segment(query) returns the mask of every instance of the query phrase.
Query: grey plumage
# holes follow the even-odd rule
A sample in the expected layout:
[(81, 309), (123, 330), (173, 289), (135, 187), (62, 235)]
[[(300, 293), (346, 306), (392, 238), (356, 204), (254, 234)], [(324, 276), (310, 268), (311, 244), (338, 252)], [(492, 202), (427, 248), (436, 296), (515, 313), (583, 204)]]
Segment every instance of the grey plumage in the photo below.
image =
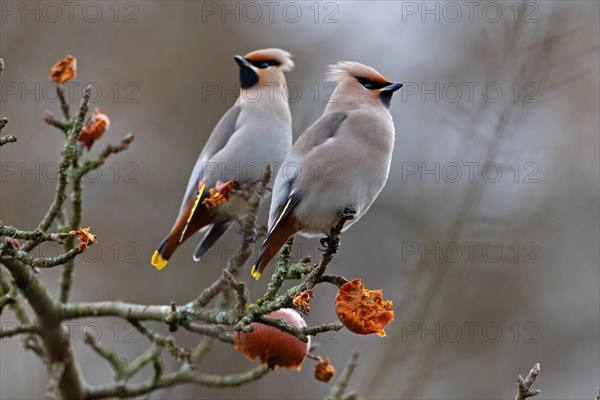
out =
[(292, 140), (291, 117), (288, 101), (286, 80), (283, 71), (288, 71), (294, 66), (289, 53), (279, 49), (262, 49), (234, 58), (240, 67), (241, 93), (235, 105), (224, 114), (217, 124), (198, 158), (188, 182), (177, 219), (170, 232), (161, 243), (152, 258), (152, 264), (159, 269), (163, 268), (177, 247), (197, 231), (209, 231), (194, 253), (194, 259), (198, 260), (226, 231), (235, 219), (242, 217), (247, 212), (248, 206), (246, 201), (234, 191), (229, 193), (230, 197), (226, 203), (209, 206), (204, 202), (210, 197), (210, 189), (217, 190), (221, 183), (232, 181), (236, 187), (257, 181), (263, 174), (268, 164), (275, 167), (281, 164), (290, 149)]
[(355, 218), (345, 223), (344, 230), (356, 223), (367, 211), (386, 183), (390, 168), (395, 134), (394, 125), (388, 108), (391, 93), (403, 85), (390, 82), (370, 67), (354, 62), (341, 62), (329, 68), (328, 78), (338, 84), (321, 118), (308, 128), (292, 147), (275, 180), (269, 218), (269, 235), (264, 242), (253, 270), (253, 276), (258, 277), (270, 259), (289, 237), (296, 233), (308, 236), (327, 234), (339, 219), (338, 213), (350, 207), (356, 211)]

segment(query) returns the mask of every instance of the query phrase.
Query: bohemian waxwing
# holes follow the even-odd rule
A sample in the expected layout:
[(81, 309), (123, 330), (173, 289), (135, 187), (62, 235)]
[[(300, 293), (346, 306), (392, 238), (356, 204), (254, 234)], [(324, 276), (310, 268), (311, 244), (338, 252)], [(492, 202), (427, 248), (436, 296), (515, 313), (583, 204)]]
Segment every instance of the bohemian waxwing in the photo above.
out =
[(266, 266), (291, 236), (298, 233), (308, 236), (323, 234), (328, 235), (330, 230), (338, 221), (343, 211), (350, 210), (355, 218), (346, 222), (344, 230), (353, 224), (367, 211), (386, 183), (390, 167), (395, 135), (394, 126), (389, 109), (392, 94), (401, 87), (402, 83), (392, 83), (372, 68), (357, 62), (342, 61), (329, 66), (325, 79), (336, 83), (336, 87), (322, 116), (299, 137), (281, 167), (275, 180), (269, 218), (269, 230), (251, 273), (257, 280)]
[(247, 212), (247, 202), (233, 191), (229, 192), (230, 198), (223, 204), (209, 206), (212, 195), (232, 185), (236, 187), (259, 180), (267, 164), (280, 165), (289, 151), (292, 143), (291, 116), (288, 103), (287, 87), (284, 71), (290, 71), (294, 66), (290, 53), (281, 49), (269, 48), (234, 57), (240, 69), (241, 93), (234, 106), (227, 111), (217, 124), (199, 156), (188, 182), (178, 216), (172, 229), (160, 244), (152, 257), (152, 264), (158, 269), (162, 269), (178, 247), (194, 233), (201, 229), (207, 232), (192, 256), (198, 262), (202, 256), (227, 230), (235, 221)]

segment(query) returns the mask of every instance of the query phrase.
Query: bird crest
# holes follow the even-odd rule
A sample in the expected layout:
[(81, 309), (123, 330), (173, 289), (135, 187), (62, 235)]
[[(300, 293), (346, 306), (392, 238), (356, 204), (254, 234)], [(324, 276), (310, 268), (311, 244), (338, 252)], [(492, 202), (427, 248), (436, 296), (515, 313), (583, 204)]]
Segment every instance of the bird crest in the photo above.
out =
[(355, 78), (365, 78), (380, 85), (386, 85), (390, 82), (373, 68), (358, 62), (348, 61), (339, 61), (335, 64), (329, 65), (325, 77), (326, 81), (332, 82), (336, 83), (348, 77)]

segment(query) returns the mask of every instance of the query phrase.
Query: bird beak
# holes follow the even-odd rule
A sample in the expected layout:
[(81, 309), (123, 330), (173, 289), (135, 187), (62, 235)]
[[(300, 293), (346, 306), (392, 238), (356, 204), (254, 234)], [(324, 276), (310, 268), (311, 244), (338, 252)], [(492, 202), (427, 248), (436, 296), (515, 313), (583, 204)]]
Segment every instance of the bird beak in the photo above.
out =
[(243, 57), (239, 55), (235, 55), (234, 58), (234, 59), (239, 66), (242, 67), (242, 66), (247, 67), (251, 67), (251, 64)]
[(396, 83), (392, 83), (386, 86), (381, 89), (382, 92), (388, 92), (392, 93), (399, 89), (403, 86), (403, 83), (395, 82)]

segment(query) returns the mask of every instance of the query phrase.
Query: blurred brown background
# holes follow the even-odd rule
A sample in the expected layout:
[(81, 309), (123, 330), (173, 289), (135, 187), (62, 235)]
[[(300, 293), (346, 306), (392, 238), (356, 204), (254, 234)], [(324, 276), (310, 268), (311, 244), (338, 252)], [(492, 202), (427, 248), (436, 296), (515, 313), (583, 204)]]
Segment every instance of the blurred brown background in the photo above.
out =
[[(188, 175), (214, 124), (235, 99), (238, 70), (231, 56), (266, 47), (281, 47), (293, 53), (297, 67), (289, 73), (295, 138), (322, 113), (330, 89), (321, 79), (327, 65), (339, 60), (357, 60), (373, 66), (391, 80), (406, 82), (391, 103), (398, 138), (389, 182), (369, 213), (346, 234), (331, 271), (350, 278), (361, 277), (369, 289), (383, 288), (385, 297), (393, 300), (396, 319), (387, 329), (388, 338), (355, 336), (347, 331), (319, 336), (317, 353), (330, 358), (340, 372), (354, 346), (362, 355), (350, 387), (366, 398), (423, 399), (494, 399), (514, 397), (517, 374), (525, 374), (535, 362), (541, 362), (540, 399), (593, 399), (599, 387), (599, 90), (599, 3), (594, 1), (482, 2), (291, 2), (202, 2), (198, 1), (74, 2), (72, 8), (60, 2), (0, 2), (0, 54), (7, 66), (1, 82), (1, 114), (12, 121), (1, 133), (18, 136), (18, 142), (1, 148), (0, 217), (4, 223), (26, 229), (34, 228), (52, 200), (62, 134), (43, 124), (43, 110), (60, 111), (48, 78), (49, 67), (69, 53), (78, 58), (78, 78), (68, 86), (77, 105), (83, 86), (94, 83), (95, 104), (111, 116), (112, 128), (92, 149), (91, 156), (131, 131), (137, 138), (128, 151), (110, 159), (95, 179), (86, 182), (84, 226), (90, 225), (101, 243), (78, 262), (73, 301), (118, 299), (139, 303), (186, 302), (218, 275), (226, 257), (234, 252), (238, 237), (233, 230), (202, 265), (191, 262), (194, 241), (187, 242), (164, 271), (155, 271), (148, 260), (175, 217)], [(150, 398), (322, 398), (330, 387), (312, 379), (312, 362), (300, 372), (282, 371), (239, 389), (215, 390), (189, 385), (159, 391)], [(132, 358), (143, 350), (147, 343), (121, 320), (89, 320), (73, 326), (73, 337), (87, 382), (101, 384), (112, 380), (111, 369), (82, 343), (82, 329), (95, 329), (103, 343)], [(33, 354), (25, 353), (17, 338), (0, 344), (0, 398), (39, 398), (45, 387), (45, 371)], [(202, 371), (221, 373), (247, 370), (250, 364), (233, 349), (217, 343)], [(318, 287), (309, 324), (335, 319), (332, 287)], [(297, 256), (316, 253), (317, 240), (298, 240)], [(262, 294), (268, 280), (248, 281), (253, 298)], [(60, 271), (44, 271), (44, 280), (55, 292)], [(5, 310), (1, 323), (11, 323), (13, 315)], [(46, 247), (44, 255), (52, 255), (58, 250)]]

